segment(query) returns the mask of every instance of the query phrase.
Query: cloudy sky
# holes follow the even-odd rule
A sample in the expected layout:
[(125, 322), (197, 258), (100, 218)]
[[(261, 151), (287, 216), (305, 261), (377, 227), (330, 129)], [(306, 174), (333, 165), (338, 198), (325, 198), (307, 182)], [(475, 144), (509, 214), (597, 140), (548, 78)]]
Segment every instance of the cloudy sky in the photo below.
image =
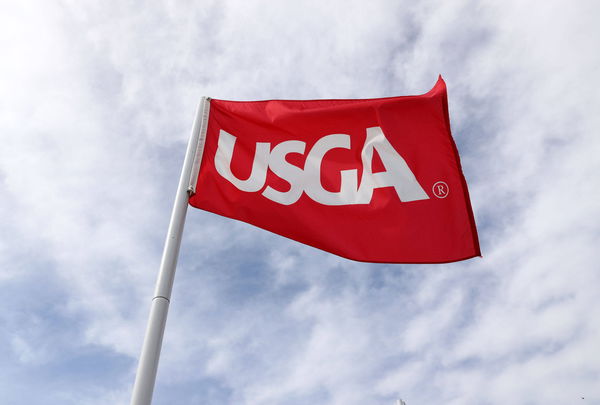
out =
[(447, 265), (375, 265), (345, 260), (252, 227), (194, 209), (189, 210), (155, 392), (155, 404), (252, 405), (391, 405), (400, 397), (409, 404), (600, 404), (600, 180), (600, 52), (599, 3), (594, 1), (504, 1), (493, 4), (474, 1), (156, 1), (1, 1), (0, 6), (0, 213), (0, 400), (3, 404), (128, 405), (173, 198), (196, 106), (201, 95), (233, 100), (383, 97), (427, 92), (441, 73), (448, 84), (451, 122), (470, 190), (484, 257)]

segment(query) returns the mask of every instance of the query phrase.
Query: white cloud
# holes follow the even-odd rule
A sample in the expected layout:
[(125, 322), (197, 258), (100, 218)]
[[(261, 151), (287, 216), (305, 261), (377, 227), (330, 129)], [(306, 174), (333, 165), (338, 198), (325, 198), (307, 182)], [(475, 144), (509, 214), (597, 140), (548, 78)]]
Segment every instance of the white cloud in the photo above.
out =
[[(174, 404), (235, 402), (245, 404), (316, 403), (339, 404), (391, 403), (400, 396), (409, 404), (564, 403), (600, 401), (597, 339), (600, 323), (592, 314), (598, 303), (599, 192), (598, 92), (597, 3), (565, 2), (483, 4), (466, 1), (448, 3), (342, 2), (152, 2), (143, 6), (126, 2), (25, 2), (0, 5), (0, 213), (0, 288), (17, 298), (0, 319), (9, 364), (0, 366), (1, 388), (16, 403), (30, 403), (42, 395), (18, 398), (13, 376), (35, 375), (39, 386), (63, 403), (126, 403), (141, 339), (185, 141), (199, 95), (238, 99), (344, 97), (375, 97), (426, 91), (441, 72), (449, 85), (451, 117), (480, 230), (484, 259), (439, 266), (393, 266), (360, 264), (340, 259), (251, 227), (197, 211), (189, 213), (156, 392), (157, 401)], [(52, 386), (61, 375), (74, 379), (73, 372), (88, 377), (70, 386), (72, 393)], [(27, 326), (30, 319), (42, 320), (33, 328)], [(40, 374), (42, 366), (56, 375)]]

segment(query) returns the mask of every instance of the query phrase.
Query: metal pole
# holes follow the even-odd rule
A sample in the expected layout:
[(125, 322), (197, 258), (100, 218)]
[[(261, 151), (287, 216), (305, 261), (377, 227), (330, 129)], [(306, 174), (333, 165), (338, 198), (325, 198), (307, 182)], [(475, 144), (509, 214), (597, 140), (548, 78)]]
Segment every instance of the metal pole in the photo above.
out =
[(182, 234), (184, 226), (188, 203), (188, 186), (195, 160), (201, 129), (205, 124), (206, 117), (204, 113), (209, 102), (207, 98), (202, 98), (197, 111), (187, 149), (172, 212), (154, 295), (151, 306), (150, 314), (132, 394), (131, 405), (147, 405), (151, 404), (168, 310), (176, 267)]

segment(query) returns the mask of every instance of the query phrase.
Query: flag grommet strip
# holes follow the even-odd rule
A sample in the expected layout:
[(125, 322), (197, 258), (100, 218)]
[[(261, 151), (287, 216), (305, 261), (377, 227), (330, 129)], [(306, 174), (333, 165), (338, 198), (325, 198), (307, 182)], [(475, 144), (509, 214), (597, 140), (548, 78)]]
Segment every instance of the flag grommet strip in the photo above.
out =
[(187, 190), (190, 195), (196, 194), (196, 185), (199, 173), (200, 164), (201, 164), (205, 141), (208, 124), (208, 120), (210, 108), (210, 97), (202, 97), (199, 107), (198, 115), (199, 113), (201, 116), (201, 122), (194, 157), (193, 166), (189, 181)]

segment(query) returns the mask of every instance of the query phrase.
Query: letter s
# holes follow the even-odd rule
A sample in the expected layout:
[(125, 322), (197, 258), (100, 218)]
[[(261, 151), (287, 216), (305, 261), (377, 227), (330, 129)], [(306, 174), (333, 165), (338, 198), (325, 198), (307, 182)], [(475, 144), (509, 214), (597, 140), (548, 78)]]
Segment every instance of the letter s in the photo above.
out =
[(303, 154), (307, 143), (300, 141), (292, 140), (282, 142), (274, 147), (270, 154), (269, 161), (269, 167), (276, 175), (290, 183), (290, 190), (286, 192), (279, 191), (267, 186), (262, 195), (274, 201), (284, 205), (289, 205), (294, 203), (301, 197), (303, 190), (303, 169), (291, 164), (285, 160), (286, 155), (290, 153), (298, 153)]

